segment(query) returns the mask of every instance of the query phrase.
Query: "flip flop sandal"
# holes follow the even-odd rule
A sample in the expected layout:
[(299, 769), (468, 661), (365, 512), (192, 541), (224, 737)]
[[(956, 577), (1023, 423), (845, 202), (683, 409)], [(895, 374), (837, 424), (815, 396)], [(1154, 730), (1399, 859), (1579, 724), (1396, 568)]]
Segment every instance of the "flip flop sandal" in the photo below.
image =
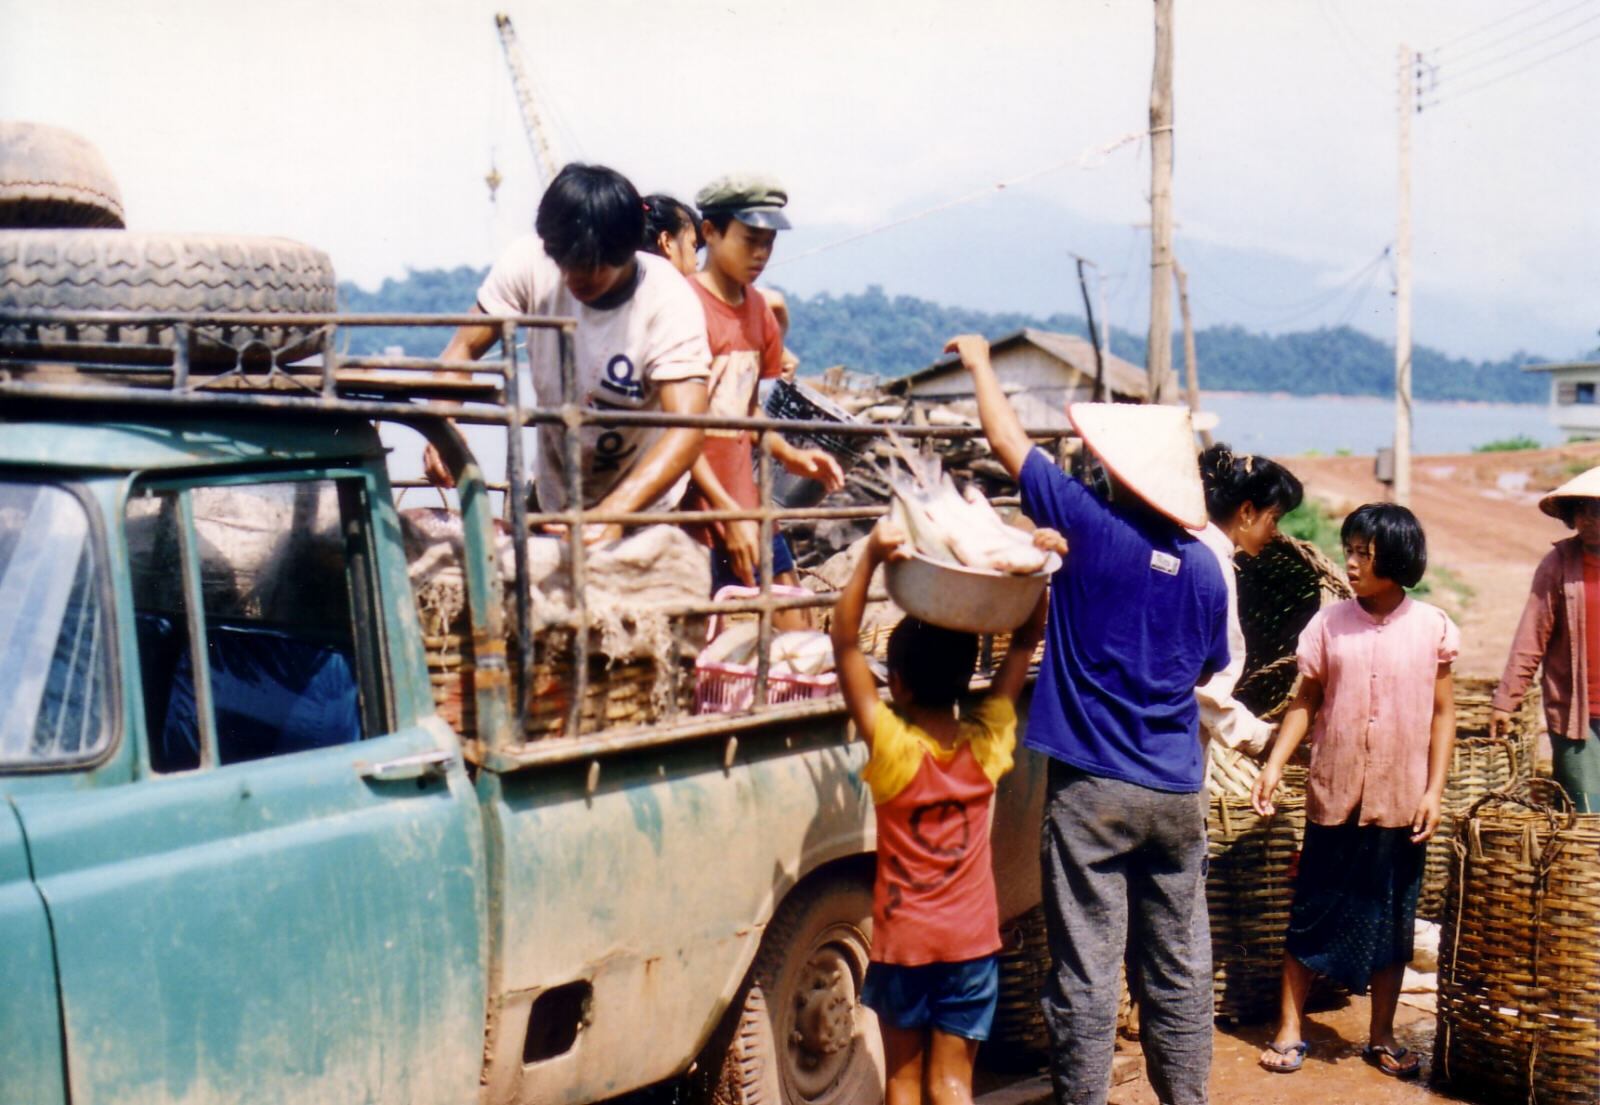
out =
[(1271, 1042), (1267, 1046), (1269, 1051), (1285, 1057), (1293, 1056), (1292, 1060), (1281, 1065), (1269, 1064), (1264, 1057), (1257, 1062), (1263, 1069), (1275, 1073), (1292, 1073), (1299, 1070), (1309, 1049), (1309, 1044), (1303, 1040), (1283, 1047)]
[[(1380, 1045), (1369, 1045), (1364, 1048), (1362, 1053), (1364, 1060), (1387, 1076), (1403, 1079), (1415, 1078), (1420, 1073), (1421, 1065), (1420, 1056), (1406, 1047), (1392, 1048)], [(1385, 1055), (1399, 1066), (1390, 1067), (1382, 1061)]]

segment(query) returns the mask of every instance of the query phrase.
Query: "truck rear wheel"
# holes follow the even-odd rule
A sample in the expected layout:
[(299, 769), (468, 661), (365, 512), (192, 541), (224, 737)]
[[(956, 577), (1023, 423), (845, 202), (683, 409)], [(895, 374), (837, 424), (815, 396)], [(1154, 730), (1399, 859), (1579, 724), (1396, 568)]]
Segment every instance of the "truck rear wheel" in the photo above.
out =
[(0, 228), (123, 227), (124, 219), (120, 192), (106, 162), (95, 147), (77, 133), (53, 126), (17, 121), (0, 121)]
[(767, 930), (752, 970), (748, 991), (716, 1077), (712, 1099), (715, 1105), (861, 1105), (882, 1100), (884, 1085), (882, 1050), (874, 1016), (858, 999), (869, 955), (872, 906), (870, 885), (840, 877), (798, 892), (782, 904)]
[[(20, 310), (93, 311), (136, 311), (171, 314), (214, 312), (265, 314), (331, 313), (337, 310), (337, 293), (332, 263), (324, 252), (284, 238), (82, 230), (0, 230), (0, 286), (5, 287), (4, 307)], [(0, 324), (0, 353), (33, 358), (127, 364), (169, 364), (176, 334), (170, 324), (116, 327)], [(259, 367), (270, 359), (284, 364), (320, 349), (320, 329), (301, 325), (195, 326), (190, 353), (195, 366)]]

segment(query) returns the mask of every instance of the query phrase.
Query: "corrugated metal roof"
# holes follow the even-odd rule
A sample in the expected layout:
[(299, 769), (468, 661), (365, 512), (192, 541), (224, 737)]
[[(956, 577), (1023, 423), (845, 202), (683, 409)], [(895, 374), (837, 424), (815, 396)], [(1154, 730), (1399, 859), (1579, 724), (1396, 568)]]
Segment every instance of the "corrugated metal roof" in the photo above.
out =
[[(1088, 340), (1079, 336), (1030, 328), (1025, 328), (995, 340), (991, 345), (991, 354), (1002, 353), (1006, 348), (1023, 343), (1031, 344), (1093, 381), (1096, 371), (1095, 349)], [(1145, 370), (1108, 352), (1105, 359), (1105, 382), (1108, 392), (1118, 397), (1144, 399), (1148, 397), (1148, 384)], [(947, 354), (923, 369), (889, 383), (885, 390), (899, 394), (918, 384), (961, 370), (955, 354)]]

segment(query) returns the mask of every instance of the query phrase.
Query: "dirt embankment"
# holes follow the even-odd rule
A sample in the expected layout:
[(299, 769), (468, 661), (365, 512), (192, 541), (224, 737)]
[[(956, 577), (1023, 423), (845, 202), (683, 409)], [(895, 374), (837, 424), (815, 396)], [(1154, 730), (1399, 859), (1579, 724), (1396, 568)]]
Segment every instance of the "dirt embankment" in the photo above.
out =
[[(1463, 647), (1457, 670), (1469, 675), (1499, 675), (1535, 569), (1552, 542), (1570, 533), (1564, 525), (1538, 511), (1537, 500), (1545, 493), (1584, 469), (1600, 464), (1600, 441), (1542, 450), (1418, 457), (1413, 460), (1412, 507), (1422, 522), (1428, 538), (1430, 565), (1449, 569), (1446, 577), (1463, 587), (1437, 586), (1429, 599), (1448, 609), (1462, 629)], [(1305, 483), (1308, 494), (1325, 502), (1339, 517), (1361, 503), (1387, 499), (1387, 489), (1375, 479), (1373, 457), (1279, 457)]]

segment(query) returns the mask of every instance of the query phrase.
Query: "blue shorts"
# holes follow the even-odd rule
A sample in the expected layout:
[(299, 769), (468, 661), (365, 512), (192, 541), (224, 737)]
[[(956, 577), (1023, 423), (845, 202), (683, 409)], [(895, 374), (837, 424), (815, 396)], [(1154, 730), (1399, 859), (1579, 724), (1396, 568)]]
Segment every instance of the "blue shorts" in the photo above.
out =
[(959, 962), (938, 962), (912, 967), (870, 961), (860, 998), (885, 1024), (902, 1029), (934, 1028), (948, 1034), (970, 1040), (988, 1040), (997, 1006), (999, 975), (997, 955)]
[[(711, 551), (711, 592), (713, 596), (725, 586), (744, 585), (734, 572), (726, 549), (714, 546)], [(772, 554), (772, 572), (774, 578), (795, 569), (795, 562), (786, 541), (781, 533), (774, 532)]]

